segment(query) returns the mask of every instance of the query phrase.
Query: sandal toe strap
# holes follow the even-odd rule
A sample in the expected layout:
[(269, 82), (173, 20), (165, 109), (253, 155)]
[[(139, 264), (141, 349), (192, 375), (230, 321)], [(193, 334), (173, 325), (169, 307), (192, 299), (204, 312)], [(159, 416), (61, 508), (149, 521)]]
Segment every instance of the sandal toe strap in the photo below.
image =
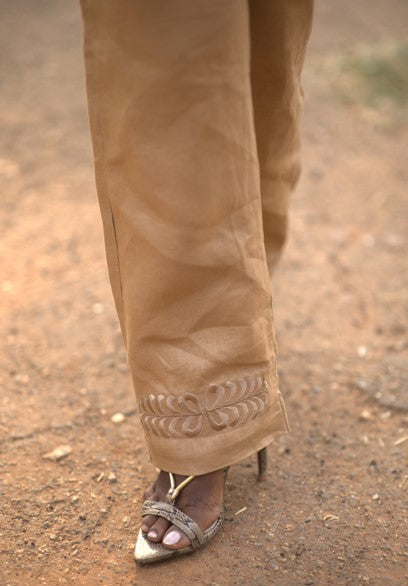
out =
[(173, 505), (163, 502), (147, 500), (143, 504), (141, 512), (142, 516), (149, 515), (153, 515), (163, 517), (176, 526), (187, 535), (191, 542), (194, 549), (198, 548), (206, 541), (206, 537), (204, 533), (194, 520)]

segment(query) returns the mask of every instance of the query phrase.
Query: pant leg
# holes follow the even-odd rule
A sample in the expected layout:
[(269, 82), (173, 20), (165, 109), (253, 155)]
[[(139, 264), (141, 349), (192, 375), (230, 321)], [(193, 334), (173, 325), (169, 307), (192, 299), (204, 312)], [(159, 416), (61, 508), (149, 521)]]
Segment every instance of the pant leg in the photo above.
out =
[(151, 459), (155, 467), (181, 474), (202, 474), (236, 462), (269, 444), (275, 432), (288, 430), (284, 405), (278, 389), (270, 284), (263, 237), (258, 163), (250, 82), (250, 38), (247, 0), (81, 0), (88, 104), (94, 153), (97, 190), (102, 214), (110, 279), (126, 347), (140, 414)]
[(289, 200), (300, 174), (300, 126), (303, 100), (300, 78), (306, 47), (310, 34), (312, 22), (313, 0), (249, 0), (251, 39), (251, 83), (258, 154), (261, 178), (261, 192), (263, 219), (263, 225), (268, 263), (271, 274), (280, 256), (287, 237)]

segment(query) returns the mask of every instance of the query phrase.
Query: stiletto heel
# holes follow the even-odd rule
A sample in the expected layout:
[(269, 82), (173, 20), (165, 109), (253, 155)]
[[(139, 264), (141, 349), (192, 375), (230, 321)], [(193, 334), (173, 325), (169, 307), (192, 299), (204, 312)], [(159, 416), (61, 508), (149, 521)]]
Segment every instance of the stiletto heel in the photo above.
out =
[[(192, 475), (186, 478), (177, 486), (174, 474), (169, 473), (170, 481), (170, 487), (163, 502), (150, 500), (146, 500), (142, 507), (142, 516), (153, 515), (164, 518), (184, 532), (191, 541), (191, 545), (180, 549), (172, 550), (165, 547), (160, 543), (150, 542), (140, 528), (134, 551), (134, 556), (137, 563), (142, 564), (149, 564), (173, 557), (193, 552), (198, 549), (204, 547), (215, 535), (220, 530), (224, 520), (225, 503), (223, 503), (220, 513), (216, 521), (207, 530), (201, 530), (195, 521), (176, 507), (175, 502), (181, 490), (196, 477)], [(257, 452), (258, 472), (258, 481), (264, 480), (267, 464), (267, 449), (263, 448)], [(224, 495), (227, 475), (230, 466), (223, 468)]]
[(264, 480), (266, 472), (267, 464), (267, 448), (265, 447), (257, 452), (258, 472), (258, 481)]

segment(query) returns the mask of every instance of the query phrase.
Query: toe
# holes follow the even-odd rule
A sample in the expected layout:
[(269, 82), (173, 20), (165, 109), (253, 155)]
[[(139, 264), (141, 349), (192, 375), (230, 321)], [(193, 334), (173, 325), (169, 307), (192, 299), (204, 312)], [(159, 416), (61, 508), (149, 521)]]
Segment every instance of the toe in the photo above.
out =
[(171, 523), (162, 517), (158, 517), (156, 522), (151, 526), (148, 532), (147, 536), (150, 541), (156, 542), (160, 542)]
[(157, 521), (158, 517), (153, 515), (145, 515), (142, 520), (141, 526), (142, 532), (147, 533), (156, 521)]
[(171, 525), (163, 537), (162, 542), (165, 547), (169, 549), (180, 549), (191, 545), (191, 541), (179, 528), (174, 525)]

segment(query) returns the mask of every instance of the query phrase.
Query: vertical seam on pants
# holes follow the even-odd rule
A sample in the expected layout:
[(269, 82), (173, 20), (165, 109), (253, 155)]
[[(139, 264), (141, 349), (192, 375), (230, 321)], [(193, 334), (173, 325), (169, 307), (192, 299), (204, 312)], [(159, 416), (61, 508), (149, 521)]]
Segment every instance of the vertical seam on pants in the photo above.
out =
[(255, 203), (255, 197), (250, 200), (256, 204), (254, 205), (257, 218), (256, 225), (258, 237), (257, 238), (259, 251), (263, 260), (265, 277), (265, 284), (270, 286), (269, 279), (269, 272), (268, 268), (263, 227), (260, 170), (258, 150), (256, 136), (254, 114), (254, 109), (252, 92), (251, 75), (251, 61), (252, 45), (250, 19), (249, 0), (246, 3), (246, 21), (248, 42), (247, 61), (248, 66), (245, 78), (245, 83), (247, 86), (248, 91), (244, 92), (246, 99), (247, 107), (249, 114), (249, 118), (247, 130), (252, 140), (254, 146), (257, 165), (257, 195)]

